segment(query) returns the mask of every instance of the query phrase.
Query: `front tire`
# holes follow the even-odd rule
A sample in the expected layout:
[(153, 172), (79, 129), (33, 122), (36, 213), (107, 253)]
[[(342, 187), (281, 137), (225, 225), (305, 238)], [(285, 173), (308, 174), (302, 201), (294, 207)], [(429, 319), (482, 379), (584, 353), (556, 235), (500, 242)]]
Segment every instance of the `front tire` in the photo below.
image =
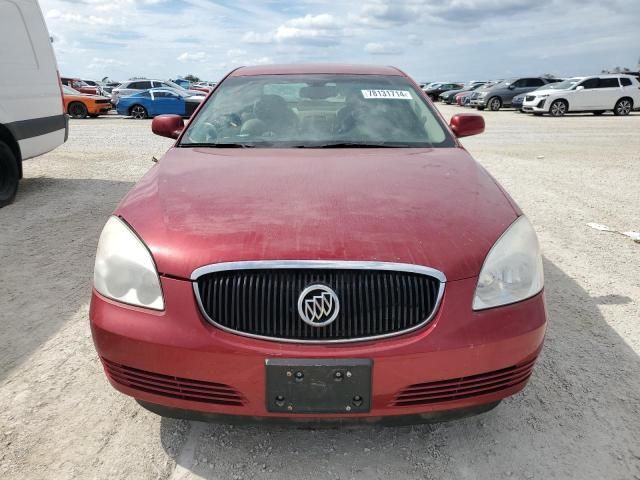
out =
[(141, 105), (138, 104), (131, 107), (130, 112), (131, 117), (135, 119), (144, 119), (148, 117), (148, 113), (146, 109)]
[(494, 111), (499, 111), (502, 106), (502, 102), (500, 98), (498, 97), (491, 97), (487, 103), (489, 110)]
[(5, 143), (0, 140), (0, 208), (12, 203), (17, 193), (19, 178), (19, 172), (18, 161), (10, 147)]
[(549, 110), (549, 114), (554, 117), (562, 117), (567, 113), (568, 107), (567, 103), (563, 100), (555, 100), (550, 106)]
[(633, 107), (633, 101), (629, 98), (623, 98), (617, 101), (614, 110), (614, 115), (619, 116), (627, 116), (632, 111)]
[(68, 107), (68, 113), (72, 118), (77, 119), (81, 119), (85, 118), (88, 114), (87, 108), (83, 103), (79, 102), (72, 102)]

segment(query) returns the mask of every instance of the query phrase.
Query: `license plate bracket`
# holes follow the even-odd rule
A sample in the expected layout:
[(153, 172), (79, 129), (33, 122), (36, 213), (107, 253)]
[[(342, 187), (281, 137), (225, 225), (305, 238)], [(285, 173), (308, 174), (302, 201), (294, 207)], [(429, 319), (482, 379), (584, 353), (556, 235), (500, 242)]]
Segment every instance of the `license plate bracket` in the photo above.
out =
[(371, 406), (371, 384), (372, 360), (368, 359), (266, 359), (266, 407), (269, 412), (290, 413), (367, 413)]

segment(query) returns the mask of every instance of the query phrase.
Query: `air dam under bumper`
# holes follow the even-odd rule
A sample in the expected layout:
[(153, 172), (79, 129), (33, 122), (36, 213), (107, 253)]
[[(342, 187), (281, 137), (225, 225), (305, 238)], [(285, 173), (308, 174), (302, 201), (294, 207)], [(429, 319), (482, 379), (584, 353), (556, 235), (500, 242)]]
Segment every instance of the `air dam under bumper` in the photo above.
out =
[[(317, 420), (412, 415), (461, 409), (494, 403), (523, 389), (529, 378), (544, 338), (546, 315), (542, 293), (530, 299), (511, 305), (478, 312), (470, 310), (477, 278), (448, 282), (439, 311), (427, 326), (414, 332), (386, 339), (359, 343), (307, 345), (252, 339), (223, 331), (210, 324), (202, 317), (195, 300), (191, 282), (163, 277), (162, 284), (166, 307), (165, 312), (155, 312), (114, 302), (93, 291), (90, 313), (93, 338), (109, 379), (114, 388), (144, 403), (179, 410), (213, 414)], [(300, 359), (368, 359), (372, 360), (371, 409), (365, 413), (324, 414), (284, 413), (268, 411), (266, 395), (266, 360), (279, 358)]]

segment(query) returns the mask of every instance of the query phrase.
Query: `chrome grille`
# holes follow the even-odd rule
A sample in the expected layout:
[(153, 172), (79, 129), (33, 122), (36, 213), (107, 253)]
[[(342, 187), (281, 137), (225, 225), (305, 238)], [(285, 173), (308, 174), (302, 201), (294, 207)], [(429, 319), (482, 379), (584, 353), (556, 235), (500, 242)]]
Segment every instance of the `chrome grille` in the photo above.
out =
[[(338, 268), (332, 268), (333, 262), (303, 262), (249, 262), (240, 268), (212, 266), (213, 272), (194, 272), (194, 289), (202, 312), (208, 320), (221, 328), (245, 335), (276, 340), (296, 342), (344, 342), (384, 337), (407, 332), (425, 325), (433, 316), (443, 293), (445, 279), (443, 273), (424, 267), (400, 264), (366, 263), (344, 262), (335, 262)], [(323, 327), (308, 325), (299, 316), (297, 305), (300, 294), (311, 284), (327, 285), (338, 295), (341, 309), (335, 321)]]

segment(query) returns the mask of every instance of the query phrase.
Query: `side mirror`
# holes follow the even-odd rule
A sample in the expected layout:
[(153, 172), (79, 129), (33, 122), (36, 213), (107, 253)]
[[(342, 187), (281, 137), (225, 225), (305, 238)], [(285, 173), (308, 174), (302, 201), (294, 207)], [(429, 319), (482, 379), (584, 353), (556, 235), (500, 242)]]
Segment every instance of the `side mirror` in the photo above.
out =
[(514, 84), (510, 84), (508, 87), (509, 90), (514, 90), (516, 88)]
[(180, 115), (160, 115), (153, 118), (152, 125), (152, 132), (157, 135), (174, 139), (177, 139), (184, 128), (184, 121)]
[(454, 134), (459, 138), (469, 136), (476, 135), (484, 132), (485, 128), (485, 122), (483, 116), (475, 114), (457, 114), (452, 117), (449, 125)]
[(581, 85), (579, 86), (578, 86), (574, 89), (577, 91), (585, 90), (584, 89), (585, 87)]

